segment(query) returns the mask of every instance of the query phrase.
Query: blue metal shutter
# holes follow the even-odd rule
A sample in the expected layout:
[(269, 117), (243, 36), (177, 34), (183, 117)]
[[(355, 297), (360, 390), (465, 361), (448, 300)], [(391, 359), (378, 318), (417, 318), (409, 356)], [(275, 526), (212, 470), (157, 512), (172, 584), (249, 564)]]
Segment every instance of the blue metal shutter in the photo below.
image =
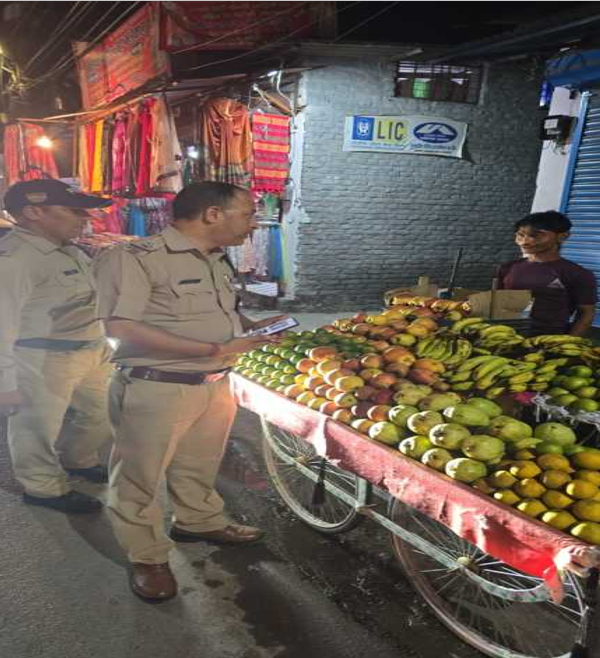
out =
[[(568, 171), (561, 203), (561, 211), (567, 215), (573, 224), (571, 236), (561, 251), (561, 255), (594, 272), (600, 284), (600, 93), (593, 91), (583, 93), (582, 105), (577, 128), (573, 141)], [(598, 306), (594, 322), (594, 326), (600, 326), (600, 306)]]

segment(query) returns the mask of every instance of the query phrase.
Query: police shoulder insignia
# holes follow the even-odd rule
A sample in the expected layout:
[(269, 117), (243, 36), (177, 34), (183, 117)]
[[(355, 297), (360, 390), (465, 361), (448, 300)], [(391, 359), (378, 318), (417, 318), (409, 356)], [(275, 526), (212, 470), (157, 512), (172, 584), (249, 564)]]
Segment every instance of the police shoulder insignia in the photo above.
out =
[(159, 235), (151, 237), (133, 241), (129, 243), (125, 246), (125, 249), (133, 253), (146, 252), (150, 252), (158, 250), (162, 245), (162, 240)]

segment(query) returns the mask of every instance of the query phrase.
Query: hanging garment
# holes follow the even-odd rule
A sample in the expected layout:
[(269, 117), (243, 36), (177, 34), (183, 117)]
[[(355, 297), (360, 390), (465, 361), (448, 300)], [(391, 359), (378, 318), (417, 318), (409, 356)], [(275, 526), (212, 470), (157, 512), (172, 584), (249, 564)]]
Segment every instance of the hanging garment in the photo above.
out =
[(79, 125), (77, 129), (77, 151), (78, 155), (77, 162), (77, 172), (80, 183), (80, 188), (84, 191), (89, 190), (89, 180), (90, 172), (89, 153), (87, 139), (87, 125)]
[(123, 194), (127, 186), (126, 181), (127, 155), (127, 131), (128, 113), (121, 113), (116, 116), (114, 130), (112, 140), (112, 174), (111, 191), (116, 194)]
[(207, 101), (203, 107), (201, 115), (201, 135), (202, 149), (203, 179), (220, 181), (248, 187), (250, 183), (251, 160), (252, 158), (251, 131), (248, 111), (245, 105), (233, 100), (225, 98), (215, 98)]
[(102, 189), (103, 194), (110, 194), (112, 191), (112, 147), (114, 128), (114, 120), (112, 117), (104, 121), (102, 144), (103, 145), (101, 158), (102, 168), (102, 180), (103, 184)]
[(5, 130), (4, 140), (5, 144), (4, 148), (7, 183), (10, 185), (21, 180), (31, 180), (45, 178), (59, 178), (58, 170), (51, 150), (38, 146), (37, 141), (46, 134), (41, 126), (32, 123), (20, 122), (18, 124), (7, 126)]
[(290, 120), (287, 116), (257, 113), (252, 116), (253, 157), (254, 163), (252, 182), (252, 188), (255, 193), (270, 192), (279, 195), (284, 191), (289, 174), (290, 130)]
[(280, 227), (278, 225), (274, 226), (271, 226), (269, 230), (269, 274), (271, 279), (277, 281), (283, 278), (283, 257), (281, 235)]
[(144, 212), (139, 207), (134, 204), (130, 204), (128, 207), (129, 217), (129, 221), (127, 229), (127, 234), (134, 235), (141, 237), (145, 237), (147, 235), (146, 228), (146, 224)]
[(102, 152), (103, 146), (103, 139), (104, 121), (100, 120), (93, 124), (94, 126), (94, 143), (92, 172), (91, 175), (91, 191), (95, 193), (101, 193), (103, 189)]
[(125, 194), (134, 194), (136, 189), (136, 180), (138, 169), (141, 128), (139, 120), (140, 110), (140, 106), (136, 106), (128, 111), (128, 116), (126, 140), (125, 174), (126, 184), (124, 191)]
[(135, 191), (136, 195), (141, 196), (148, 194), (151, 188), (150, 178), (153, 131), (153, 108), (156, 102), (156, 99), (150, 99), (143, 102), (140, 108), (138, 117), (139, 127), (139, 157), (137, 165), (137, 173), (135, 187)]
[(181, 172), (182, 156), (174, 119), (169, 107), (164, 98), (160, 97), (156, 101), (152, 109), (152, 127), (150, 169), (149, 177), (151, 190), (160, 193), (178, 193), (182, 188), (182, 176)]

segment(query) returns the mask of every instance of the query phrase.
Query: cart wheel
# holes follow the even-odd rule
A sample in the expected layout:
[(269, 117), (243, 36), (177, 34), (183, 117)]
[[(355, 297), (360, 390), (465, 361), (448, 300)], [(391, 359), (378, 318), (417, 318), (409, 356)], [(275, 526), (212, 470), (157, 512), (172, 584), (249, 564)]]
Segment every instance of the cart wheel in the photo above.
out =
[(395, 499), (391, 499), (388, 512), (391, 520), (433, 546), (457, 565), (451, 569), (426, 553), (392, 534), (393, 548), (409, 579), (440, 620), (464, 641), (488, 656), (495, 658), (568, 658), (576, 640), (584, 608), (582, 588), (579, 580), (570, 573), (564, 576), (565, 600), (558, 606), (549, 599), (541, 580), (512, 568), (462, 539), (445, 526)]
[[(351, 530), (363, 520), (353, 506), (326, 490), (324, 504), (317, 506), (311, 504), (316, 483), (298, 470), (296, 463), (310, 469), (317, 477), (321, 469), (322, 459), (309, 442), (266, 421), (261, 418), (263, 433), (263, 449), (268, 473), (273, 486), (291, 510), (305, 523), (324, 534), (337, 534)], [(326, 482), (334, 485), (354, 498), (357, 493), (357, 476), (337, 468), (326, 461)]]

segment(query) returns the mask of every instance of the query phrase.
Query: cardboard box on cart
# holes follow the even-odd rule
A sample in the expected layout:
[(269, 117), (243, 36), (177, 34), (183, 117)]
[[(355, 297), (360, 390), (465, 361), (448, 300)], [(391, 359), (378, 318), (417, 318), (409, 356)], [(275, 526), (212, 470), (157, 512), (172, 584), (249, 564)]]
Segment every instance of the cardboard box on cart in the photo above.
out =
[[(488, 319), (501, 320), (515, 320), (523, 318), (523, 313), (530, 303), (532, 298), (531, 291), (523, 290), (502, 290), (494, 289), (483, 291), (464, 288), (454, 288), (451, 296), (452, 300), (468, 302), (472, 310), (471, 315)], [(442, 289), (436, 284), (431, 282), (428, 276), (421, 276), (414, 287), (393, 289), (384, 293), (384, 301), (387, 306), (391, 305), (394, 297), (410, 294), (415, 296), (432, 297), (443, 297), (447, 289)]]

